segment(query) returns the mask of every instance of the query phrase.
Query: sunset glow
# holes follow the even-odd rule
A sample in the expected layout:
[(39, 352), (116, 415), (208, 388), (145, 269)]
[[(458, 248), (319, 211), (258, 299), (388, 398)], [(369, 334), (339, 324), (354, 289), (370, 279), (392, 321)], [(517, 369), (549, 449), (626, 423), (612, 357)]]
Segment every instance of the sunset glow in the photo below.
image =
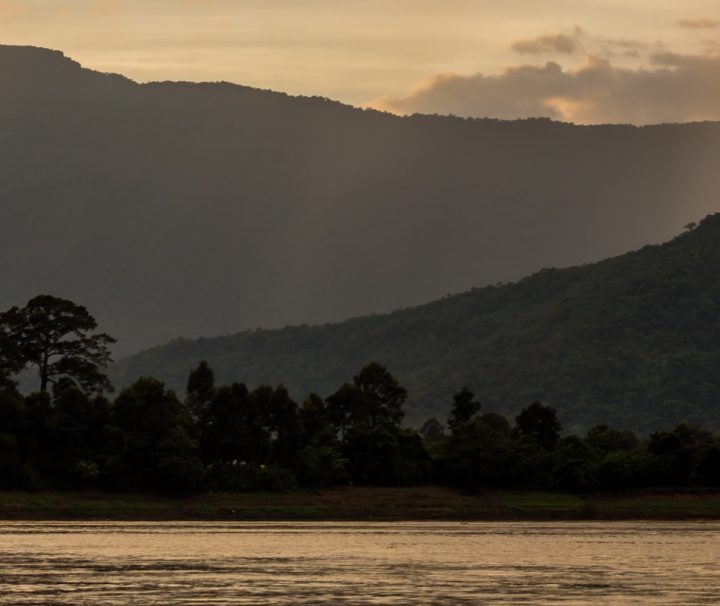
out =
[[(92, 69), (121, 73), (138, 81), (170, 80), (227, 81), (303, 95), (322, 95), (356, 105), (369, 105), (400, 113), (425, 112), (497, 115), (495, 104), (483, 101), (488, 79), (508, 90), (492, 89), (496, 104), (507, 106), (505, 94), (517, 99), (519, 91), (502, 79), (519, 70), (555, 65), (571, 79), (581, 73), (589, 61), (605, 62), (614, 79), (618, 72), (629, 84), (620, 91), (603, 91), (618, 100), (608, 111), (562, 111), (561, 107), (596, 107), (599, 93), (582, 87), (567, 98), (553, 82), (539, 82), (549, 89), (540, 95), (523, 85), (518, 106), (508, 108), (497, 117), (518, 117), (545, 113), (551, 117), (589, 122), (598, 121), (688, 120), (720, 118), (718, 96), (720, 65), (720, 9), (714, 0), (671, 0), (585, 1), (550, 0), (544, 3), (522, 0), (499, 3), (484, 0), (331, 2), (327, 0), (246, 0), (241, 2), (226, 0), (0, 0), (2, 44), (34, 45), (58, 49)], [(692, 86), (708, 85), (695, 105), (679, 103), (660, 112), (651, 107), (655, 89), (643, 88), (646, 74), (673, 75)], [(452, 74), (462, 95), (420, 87), (440, 74)], [(669, 55), (705, 61), (701, 74), (680, 64), (669, 65), (659, 57)], [(633, 101), (649, 105), (642, 110), (627, 107)]]

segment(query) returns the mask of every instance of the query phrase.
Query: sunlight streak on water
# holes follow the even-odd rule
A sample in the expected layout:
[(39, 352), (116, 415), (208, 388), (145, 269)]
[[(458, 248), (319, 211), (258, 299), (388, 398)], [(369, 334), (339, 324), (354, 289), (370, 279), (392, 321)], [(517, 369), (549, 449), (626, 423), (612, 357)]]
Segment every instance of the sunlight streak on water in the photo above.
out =
[(656, 604), (719, 604), (720, 596), (720, 523), (230, 523), (0, 522), (0, 603), (7, 604), (222, 604), (525, 604), (529, 605)]

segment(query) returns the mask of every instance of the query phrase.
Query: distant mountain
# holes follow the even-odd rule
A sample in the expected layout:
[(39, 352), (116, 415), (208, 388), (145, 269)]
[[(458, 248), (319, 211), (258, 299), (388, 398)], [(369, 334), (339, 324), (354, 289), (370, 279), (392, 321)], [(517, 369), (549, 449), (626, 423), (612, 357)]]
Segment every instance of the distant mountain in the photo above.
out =
[(693, 229), (668, 242), (593, 264), (558, 270), (544, 270), (517, 283), (476, 289), (419, 307), (322, 326), (246, 332), (222, 338), (176, 341), (120, 361), (113, 370), (116, 382), (122, 386), (141, 375), (157, 376), (182, 391), (188, 370), (204, 358), (215, 369), (221, 382), (244, 380), (251, 384), (283, 382), (298, 399), (313, 390), (327, 396), (369, 361), (376, 360), (386, 365), (410, 391), (410, 422), (418, 424), (433, 414), (445, 419), (452, 394), (467, 384), (487, 410), (513, 414), (535, 399), (558, 408), (562, 420), (574, 430), (602, 422), (643, 432), (685, 421), (720, 429), (720, 214), (714, 214)]
[(690, 221), (717, 209), (716, 192), (720, 190), (720, 124), (711, 123), (646, 127), (618, 126), (582, 127), (542, 120), (505, 122), (434, 116), (401, 117), (353, 108), (321, 98), (300, 98), (228, 84), (155, 83), (141, 85), (120, 76), (89, 71), (54, 50), (1, 46), (0, 63), (0, 310), (44, 292), (86, 304), (125, 354), (175, 337), (226, 334), (247, 328), (323, 322), (413, 305), (478, 285), (516, 279), (545, 267), (587, 262), (628, 250), (641, 242), (662, 242)]

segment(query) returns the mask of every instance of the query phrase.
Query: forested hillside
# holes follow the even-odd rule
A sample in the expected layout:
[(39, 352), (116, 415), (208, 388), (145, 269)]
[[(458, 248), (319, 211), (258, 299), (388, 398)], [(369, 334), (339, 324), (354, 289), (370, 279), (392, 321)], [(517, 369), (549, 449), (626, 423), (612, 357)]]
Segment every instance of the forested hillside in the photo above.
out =
[(283, 382), (296, 398), (314, 390), (324, 395), (334, 392), (352, 371), (373, 359), (387, 366), (409, 390), (409, 422), (418, 424), (433, 415), (445, 419), (450, 403), (448, 395), (465, 385), (474, 391), (484, 410), (513, 414), (535, 399), (557, 408), (566, 428), (581, 429), (600, 422), (644, 432), (683, 421), (714, 428), (720, 427), (720, 214), (715, 214), (666, 244), (649, 247), (598, 263), (558, 270), (548, 269), (513, 284), (476, 289), (415, 308), (316, 327), (300, 326), (276, 330), (250, 331), (223, 338), (175, 341), (119, 362), (113, 371), (117, 384), (124, 385), (141, 375), (156, 376), (182, 389), (188, 370), (205, 358), (223, 381), (242, 380), (252, 385)]
[[(516, 279), (547, 266), (566, 266), (618, 254), (645, 242), (661, 242), (693, 219), (714, 211), (720, 182), (720, 125), (714, 123), (644, 127), (618, 126), (581, 127), (542, 120), (508, 122), (432, 116), (401, 117), (353, 108), (321, 98), (300, 98), (228, 84), (155, 83), (140, 85), (125, 78), (86, 70), (58, 52), (0, 45), (0, 309), (22, 304), (40, 292), (68, 298), (93, 310), (102, 328), (118, 339), (116, 352), (129, 353), (176, 337), (227, 334), (249, 328), (325, 322), (415, 305), (475, 286)], [(520, 287), (482, 291), (381, 321), (361, 319), (339, 327), (247, 335), (237, 340), (239, 352), (218, 354), (225, 372), (241, 369), (245, 377), (276, 376), (299, 386), (326, 388), (382, 343), (397, 342), (392, 348), (379, 350), (398, 373), (413, 374), (419, 409), (432, 409), (440, 374), (452, 367), (456, 376), (443, 376), (444, 385), (463, 382), (468, 361), (454, 361), (457, 340), (489, 334), (502, 319), (504, 334), (515, 334), (511, 312), (472, 325), (434, 323), (437, 333), (417, 323), (436, 309), (477, 317), (477, 304), (498, 310), (529, 284)], [(501, 383), (526, 389), (511, 395), (521, 399), (538, 388), (532, 364), (519, 356), (517, 383)], [(483, 347), (504, 352), (483, 361), (484, 377), (495, 376), (496, 364), (512, 362), (513, 348), (489, 339)], [(490, 404), (508, 399), (488, 377), (483, 386)], [(607, 393), (590, 390), (605, 406), (617, 406), (611, 385)], [(696, 402), (694, 395), (666, 394), (662, 397)], [(277, 339), (292, 347), (282, 360), (275, 357), (282, 347)], [(431, 365), (418, 366), (418, 356), (437, 358)], [(566, 280), (575, 270), (540, 280)], [(308, 367), (293, 353), (301, 344)], [(370, 331), (355, 343), (345, 336)]]

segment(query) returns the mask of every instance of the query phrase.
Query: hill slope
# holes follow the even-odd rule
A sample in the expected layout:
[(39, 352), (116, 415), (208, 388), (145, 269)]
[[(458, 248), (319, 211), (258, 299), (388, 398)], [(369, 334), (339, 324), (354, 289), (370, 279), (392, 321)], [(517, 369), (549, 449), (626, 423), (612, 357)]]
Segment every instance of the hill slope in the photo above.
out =
[(123, 360), (113, 370), (120, 385), (142, 374), (157, 376), (182, 390), (188, 370), (203, 358), (209, 361), (222, 382), (245, 380), (252, 384), (283, 381), (297, 398), (312, 390), (328, 395), (371, 359), (385, 363), (410, 390), (410, 421), (417, 423), (432, 415), (446, 416), (450, 395), (466, 384), (473, 389), (486, 410), (512, 413), (537, 398), (558, 408), (565, 423), (580, 427), (602, 422), (645, 431), (684, 421), (720, 428), (720, 213), (706, 218), (699, 226), (665, 244), (653, 246), (590, 265), (558, 270), (545, 270), (514, 284), (477, 289), (415, 308), (323, 326), (247, 332), (223, 338), (176, 341)]
[(720, 124), (581, 127), (542, 120), (508, 122), (429, 116), (404, 118), (352, 108), (320, 98), (299, 98), (227, 84), (156, 83), (140, 85), (122, 77), (89, 71), (57, 52), (34, 48), (0, 46), (0, 310), (43, 292), (74, 299), (94, 311), (104, 329), (120, 339), (119, 351), (127, 353), (178, 336), (225, 334), (246, 328), (329, 321), (412, 305), (478, 285), (519, 278), (543, 267), (586, 262), (628, 250), (639, 242), (662, 242), (686, 223), (716, 209), (714, 194), (720, 187)]

